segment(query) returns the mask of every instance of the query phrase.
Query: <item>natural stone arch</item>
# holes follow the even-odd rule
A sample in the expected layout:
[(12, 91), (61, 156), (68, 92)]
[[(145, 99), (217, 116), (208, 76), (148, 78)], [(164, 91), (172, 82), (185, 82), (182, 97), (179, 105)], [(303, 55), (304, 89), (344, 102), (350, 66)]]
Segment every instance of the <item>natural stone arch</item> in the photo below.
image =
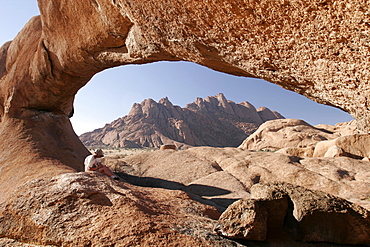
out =
[(82, 161), (88, 152), (73, 132), (68, 117), (72, 114), (74, 95), (96, 73), (110, 67), (129, 64), (168, 60), (174, 61), (183, 60), (191, 61), (225, 73), (242, 76), (261, 78), (306, 96), (318, 102), (338, 107), (352, 114), (357, 120), (361, 129), (367, 131), (370, 118), (367, 99), (369, 88), (369, 34), (370, 18), (366, 0), (356, 0), (349, 3), (343, 0), (311, 0), (307, 1), (293, 0), (228, 0), (196, 1), (174, 0), (161, 1), (113, 0), (59, 0), (55, 1), (39, 0), (41, 16), (32, 18), (15, 39), (1, 48), (0, 56), (0, 116), (1, 150), (2, 156), (0, 161), (1, 179), (14, 178), (12, 183), (0, 189), (0, 194), (9, 192), (18, 184), (41, 175), (51, 175), (74, 170), (82, 170)]

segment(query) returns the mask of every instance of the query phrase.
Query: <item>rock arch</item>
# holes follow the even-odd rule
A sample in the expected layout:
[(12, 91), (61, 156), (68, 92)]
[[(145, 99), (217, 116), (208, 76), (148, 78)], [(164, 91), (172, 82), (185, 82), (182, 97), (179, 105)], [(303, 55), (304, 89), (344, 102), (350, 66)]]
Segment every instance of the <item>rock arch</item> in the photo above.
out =
[(0, 181), (11, 178), (13, 182), (0, 189), (0, 195), (4, 195), (21, 182), (43, 175), (51, 175), (73, 170), (82, 170), (82, 159), (88, 153), (72, 130), (68, 117), (72, 114), (74, 95), (94, 74), (107, 68), (128, 64), (168, 60), (173, 61), (185, 60), (194, 62), (222, 72), (241, 76), (261, 78), (306, 96), (318, 102), (340, 108), (352, 114), (363, 131), (368, 131), (370, 118), (368, 98), (370, 75), (369, 45), (370, 15), (366, 1), (322, 0), (214, 0), (208, 1), (162, 0), (89, 0), (38, 0), (41, 15), (31, 19), (14, 40), (2, 46), (0, 52), (0, 130), (1, 137)]

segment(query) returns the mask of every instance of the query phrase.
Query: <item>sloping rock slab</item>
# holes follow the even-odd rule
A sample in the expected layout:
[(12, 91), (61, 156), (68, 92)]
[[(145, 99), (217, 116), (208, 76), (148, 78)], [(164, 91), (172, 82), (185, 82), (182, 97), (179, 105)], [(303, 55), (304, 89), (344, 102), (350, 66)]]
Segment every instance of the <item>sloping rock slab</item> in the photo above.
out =
[(302, 242), (330, 242), (340, 244), (370, 244), (370, 212), (359, 206), (351, 203), (343, 199), (322, 192), (309, 190), (302, 187), (284, 183), (276, 183), (267, 185), (257, 184), (251, 188), (251, 193), (252, 199), (242, 199), (232, 204), (221, 216), (214, 230), (219, 234), (231, 238), (239, 238), (251, 240), (264, 241), (272, 237), (280, 235), (286, 235)]
[[(347, 157), (327, 158), (301, 158), (269, 152), (258, 152), (233, 148), (194, 147), (186, 150), (161, 150), (128, 156), (122, 159), (106, 160), (108, 164), (118, 173), (125, 178), (131, 174), (135, 179), (127, 178), (129, 182), (137, 185), (184, 190), (184, 187), (195, 183), (206, 185), (202, 189), (218, 188), (221, 193), (214, 194), (211, 199), (209, 193), (206, 197), (220, 206), (219, 199), (223, 199), (222, 204), (227, 201), (231, 203), (230, 198), (237, 199), (245, 198), (254, 184), (260, 183), (283, 182), (298, 185), (309, 189), (323, 191), (346, 199), (370, 210), (370, 162), (352, 159)], [(187, 188), (186, 192), (195, 193), (194, 188)], [(204, 192), (197, 194), (205, 199)], [(226, 176), (225, 172), (230, 174)]]
[(70, 173), (57, 176), (51, 179), (45, 179), (33, 180), (20, 187), (7, 202), (0, 205), (0, 237), (4, 238), (13, 239), (20, 242), (43, 245), (68, 246), (236, 246), (230, 240), (224, 239), (212, 233), (213, 226), (220, 213), (212, 207), (203, 205), (190, 199), (186, 193), (180, 191), (137, 187), (123, 182), (112, 180), (105, 176), (94, 173)]

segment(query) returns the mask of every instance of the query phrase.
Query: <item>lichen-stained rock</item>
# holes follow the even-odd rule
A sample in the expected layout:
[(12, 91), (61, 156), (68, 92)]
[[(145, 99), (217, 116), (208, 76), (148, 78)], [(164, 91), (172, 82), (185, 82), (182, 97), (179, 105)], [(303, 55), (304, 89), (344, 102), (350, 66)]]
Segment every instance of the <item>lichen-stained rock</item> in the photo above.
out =
[(267, 226), (268, 214), (262, 202), (251, 199), (247, 200), (240, 200), (234, 203), (228, 207), (226, 211), (222, 214), (217, 224), (214, 229), (220, 235), (234, 239), (243, 239), (261, 241), (265, 241), (267, 234)]
[(285, 1), (275, 0), (254, 1), (224, 0), (201, 1), (166, 1), (152, 0), (150, 1), (116, 1), (118, 8), (127, 15), (144, 37), (147, 45), (153, 44), (181, 59), (195, 62), (230, 74), (262, 78), (304, 95), (321, 103), (336, 106), (349, 112), (357, 118), (361, 127), (366, 130), (369, 114), (367, 108), (369, 69), (368, 31), (369, 15), (367, 8), (367, 2), (363, 0), (348, 1)]
[(290, 184), (284, 184), (278, 183), (264, 185), (260, 184), (253, 186), (251, 190), (252, 198), (238, 201), (231, 205), (221, 216), (214, 230), (220, 234), (232, 238), (241, 238), (261, 241), (268, 240), (268, 237), (287, 234), (292, 238), (298, 241), (309, 242), (329, 242), (341, 244), (370, 244), (370, 212), (362, 208), (343, 199), (321, 192), (308, 190), (302, 187), (294, 186)]

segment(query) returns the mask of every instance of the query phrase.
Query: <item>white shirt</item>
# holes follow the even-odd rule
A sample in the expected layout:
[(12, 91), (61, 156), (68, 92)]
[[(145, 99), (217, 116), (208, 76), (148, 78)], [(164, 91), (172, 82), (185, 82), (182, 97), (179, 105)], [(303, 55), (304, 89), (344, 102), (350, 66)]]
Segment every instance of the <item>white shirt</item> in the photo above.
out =
[(93, 156), (95, 155), (90, 155), (86, 157), (84, 162), (85, 168), (85, 172), (88, 171), (90, 171), (90, 168), (97, 168), (98, 166), (98, 164), (102, 163), (100, 162), (100, 158), (97, 158)]

